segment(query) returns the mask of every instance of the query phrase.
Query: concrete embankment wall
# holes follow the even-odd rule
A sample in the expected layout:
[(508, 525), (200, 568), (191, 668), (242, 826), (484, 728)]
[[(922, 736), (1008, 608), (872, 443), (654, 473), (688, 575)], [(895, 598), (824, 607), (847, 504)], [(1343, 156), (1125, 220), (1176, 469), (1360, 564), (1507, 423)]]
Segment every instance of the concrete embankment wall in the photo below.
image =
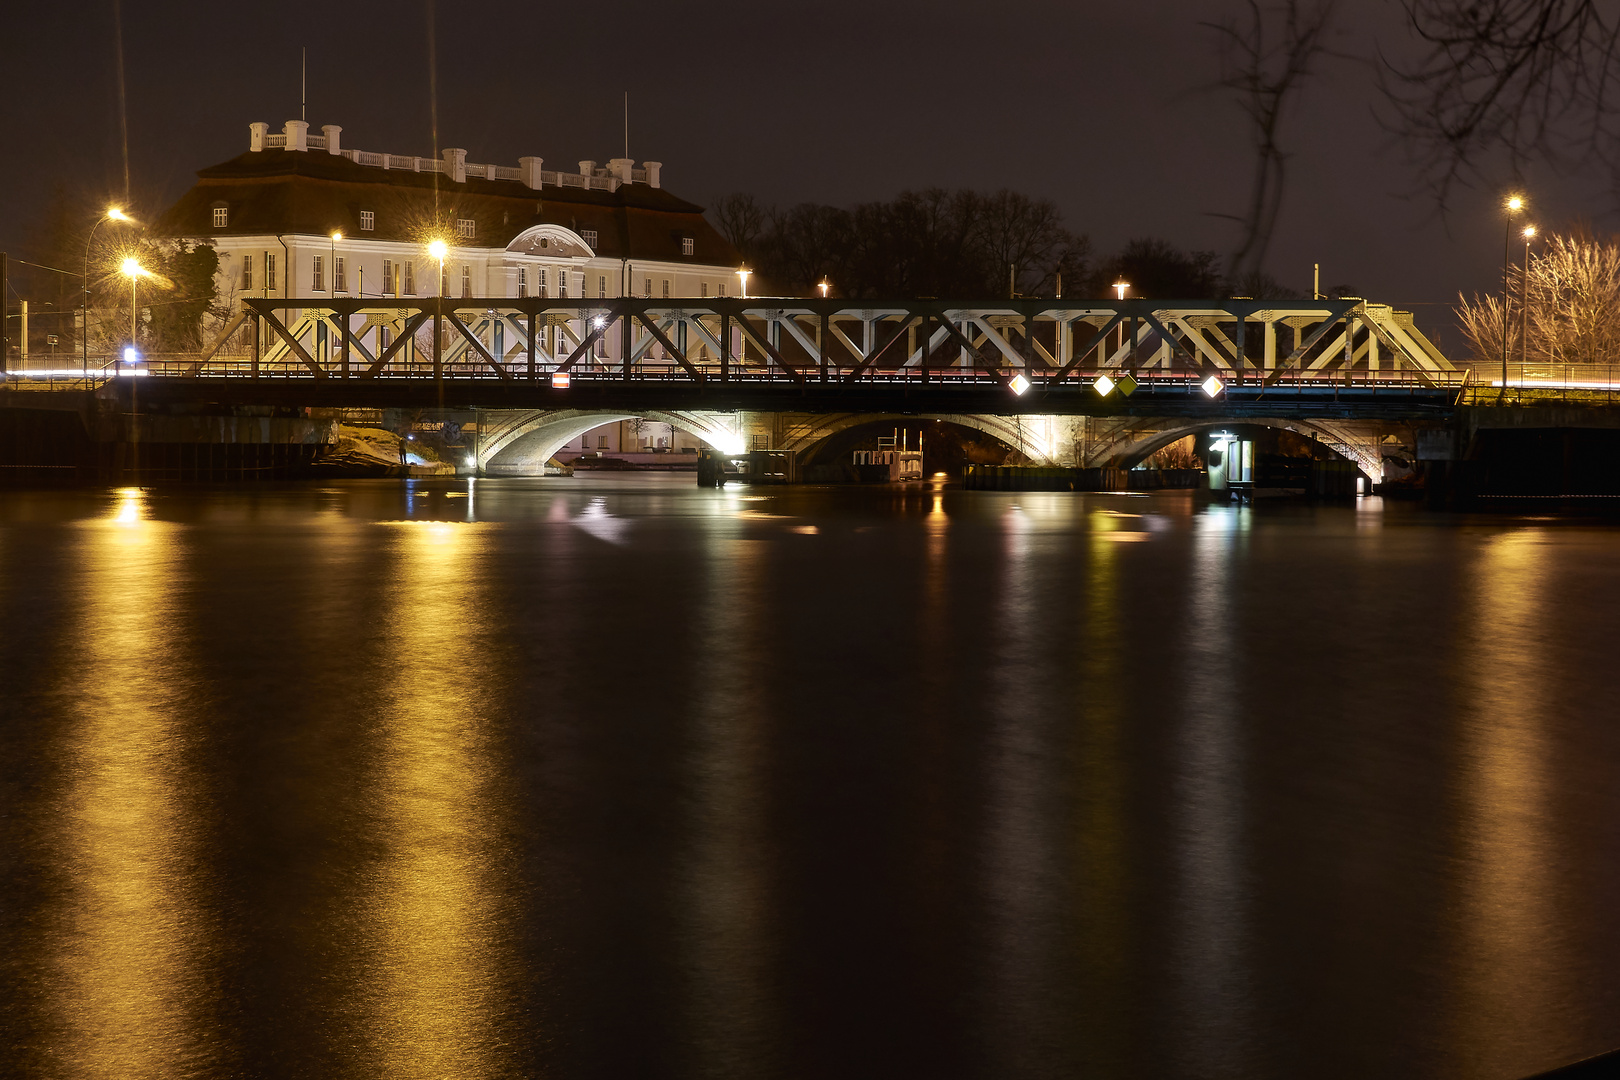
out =
[(0, 403), (0, 484), (144, 483), (166, 481), (231, 481), (285, 478), (300, 475), (332, 450), (333, 422), (294, 416), (250, 415), (248, 409), (209, 415), (160, 415), (125, 412), (88, 394), (75, 401), (75, 395), (52, 394), (50, 400)]
[(1519, 504), (1562, 500), (1615, 501), (1620, 510), (1620, 407), (1596, 403), (1565, 405), (1484, 405), (1459, 408), (1446, 459), (1423, 461), (1424, 485), (1432, 505), (1474, 509), (1516, 509)]

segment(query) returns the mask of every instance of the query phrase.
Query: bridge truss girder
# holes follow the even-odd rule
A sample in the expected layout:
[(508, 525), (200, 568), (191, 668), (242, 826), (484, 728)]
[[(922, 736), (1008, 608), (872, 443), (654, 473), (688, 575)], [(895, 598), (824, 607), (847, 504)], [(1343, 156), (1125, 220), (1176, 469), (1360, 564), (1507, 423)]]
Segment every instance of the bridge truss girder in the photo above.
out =
[(1040, 387), (1082, 384), (1102, 374), (1214, 374), (1228, 381), (1269, 385), (1286, 376), (1406, 377), (1430, 385), (1452, 382), (1455, 369), (1401, 311), (1351, 298), (1288, 304), (1248, 300), (1196, 301), (1019, 299), (976, 303), (926, 300), (889, 302), (781, 299), (579, 300), (524, 298), (307, 298), (247, 298), (240, 325), (250, 328), (250, 359), (205, 350), (185, 374), (274, 373), (309, 377), (546, 379), (561, 372), (596, 378), (676, 380), (699, 384), (737, 379), (853, 384), (874, 378), (995, 382), (1021, 375)]

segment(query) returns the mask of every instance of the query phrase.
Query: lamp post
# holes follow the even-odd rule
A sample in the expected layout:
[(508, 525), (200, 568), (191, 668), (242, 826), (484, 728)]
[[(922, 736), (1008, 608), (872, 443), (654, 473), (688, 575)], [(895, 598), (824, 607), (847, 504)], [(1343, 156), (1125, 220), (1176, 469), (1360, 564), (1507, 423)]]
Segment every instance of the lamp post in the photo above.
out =
[(88, 332), (89, 328), (88, 289), (88, 258), (94, 235), (101, 224), (109, 220), (132, 223), (133, 219), (129, 218), (119, 207), (114, 206), (109, 208), (94, 224), (87, 238), (84, 260), (82, 323), (81, 329), (82, 367), (84, 371), (88, 372)]
[(438, 297), (442, 299), (444, 295), (444, 264), (448, 249), (447, 245), (443, 239), (433, 239), (428, 246), (428, 254), (437, 261), (439, 273), (437, 292)]
[(1113, 287), (1116, 291), (1117, 299), (1121, 300), (1125, 299), (1126, 291), (1130, 288), (1130, 284), (1122, 280), (1114, 282)]
[(330, 234), (331, 246), (331, 283), (330, 295), (335, 298), (339, 279), (337, 274), (336, 255), (336, 244), (343, 239), (343, 234), (339, 231), (334, 231)]
[(752, 272), (745, 268), (740, 268), (736, 273), (739, 279), (740, 285), (740, 292), (741, 298), (747, 299), (747, 281)]
[(1523, 370), (1528, 358), (1528, 263), (1531, 243), (1537, 234), (1537, 227), (1528, 223), (1521, 232), (1525, 245), (1524, 261), (1521, 268), (1521, 388), (1523, 384)]
[(820, 290), (822, 299), (828, 298), (830, 285), (825, 276), (818, 286)]
[(1510, 290), (1510, 280), (1509, 276), (1512, 230), (1515, 216), (1523, 211), (1525, 204), (1523, 197), (1519, 195), (1511, 195), (1504, 204), (1507, 214), (1504, 245), (1503, 280), (1504, 291), (1503, 302), (1502, 384), (1502, 393), (1505, 394), (1508, 378), (1509, 338), (1510, 320), (1509, 316)]
[(129, 278), (131, 286), (131, 333), (130, 346), (131, 350), (135, 349), (137, 344), (137, 321), (138, 317), (137, 294), (137, 283), (140, 276), (145, 272), (135, 257), (131, 256), (124, 259), (121, 265), (121, 271)]

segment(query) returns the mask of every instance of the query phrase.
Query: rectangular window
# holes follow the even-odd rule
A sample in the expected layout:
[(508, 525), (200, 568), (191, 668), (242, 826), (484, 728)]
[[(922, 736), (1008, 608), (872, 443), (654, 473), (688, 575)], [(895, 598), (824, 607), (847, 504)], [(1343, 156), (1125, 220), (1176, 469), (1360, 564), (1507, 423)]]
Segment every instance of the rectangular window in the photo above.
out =
[(395, 295), (395, 285), (392, 260), (384, 259), (382, 263), (382, 275), (383, 279), (381, 293), (383, 295)]
[(517, 282), (518, 296), (521, 298), (527, 297), (527, 272), (526, 268), (519, 267), (517, 275)]
[(464, 299), (472, 296), (472, 273), (470, 265), (463, 265), (461, 275), (461, 294)]
[(265, 266), (266, 290), (272, 292), (277, 289), (277, 268), (275, 255), (267, 253), (265, 257)]
[(373, 231), (375, 227), (375, 213), (371, 211), (363, 211), (360, 212), (360, 229), (363, 231)]
[(311, 285), (312, 291), (324, 291), (324, 257), (317, 255), (312, 257), (312, 280)]
[(559, 269), (558, 279), (559, 283), (558, 288), (558, 294), (559, 298), (568, 298), (568, 272), (564, 269)]
[(242, 287), (243, 291), (251, 291), (253, 288), (253, 260), (251, 254), (245, 254), (242, 259)]
[(668, 279), (662, 279), (662, 298), (668, 300), (671, 295), (671, 281)]
[(228, 208), (224, 207), (214, 207), (212, 210), (212, 220), (214, 228), (222, 228), (227, 226), (228, 222)]
[(599, 241), (599, 235), (596, 230), (586, 229), (581, 232), (582, 238), (587, 246), (591, 248), (594, 253)]
[(599, 449), (608, 449), (608, 436), (604, 435), (599, 435), (597, 445)]
[(335, 257), (333, 269), (335, 292), (347, 292), (345, 268), (346, 257)]
[(717, 283), (717, 297), (723, 298), (727, 295), (726, 290), (726, 285), (724, 281)]
[(475, 219), (458, 219), (456, 221), (457, 236), (461, 238), (468, 239), (474, 238), (476, 229), (476, 224)]
[(403, 263), (403, 271), (404, 283), (403, 290), (406, 295), (415, 295), (416, 291), (414, 280), (414, 263), (410, 260)]
[(647, 277), (644, 281), (643, 296), (649, 299), (652, 297), (652, 279)]
[(700, 283), (700, 297), (707, 298), (709, 294), (707, 281)]
[(694, 248), (695, 242), (693, 238), (689, 237), (683, 237), (681, 242), (682, 244), (682, 255), (690, 257), (694, 255)]
[(598, 283), (598, 292), (599, 298), (607, 298), (607, 278), (604, 276), (599, 276)]
[(537, 296), (541, 298), (547, 298), (548, 276), (547, 269), (542, 267), (537, 270)]

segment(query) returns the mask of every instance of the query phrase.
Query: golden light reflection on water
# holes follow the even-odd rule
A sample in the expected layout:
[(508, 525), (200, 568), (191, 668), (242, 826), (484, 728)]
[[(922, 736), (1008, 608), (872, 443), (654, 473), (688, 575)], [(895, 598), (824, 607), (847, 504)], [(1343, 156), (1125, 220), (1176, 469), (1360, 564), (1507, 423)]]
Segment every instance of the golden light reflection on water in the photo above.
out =
[(106, 518), (87, 523), (77, 539), (82, 552), (77, 659), (64, 673), (63, 695), (72, 702), (63, 758), (64, 790), (58, 819), (66, 895), (61, 923), (50, 930), (56, 966), (50, 989), (60, 1020), (61, 1041), (52, 1054), (63, 1066), (62, 1076), (126, 1078), (185, 1076), (208, 1065), (213, 1055), (196, 1012), (205, 995), (200, 967), (208, 933), (199, 920), (191, 883), (197, 838), (196, 808), (187, 802), (197, 785), (187, 754), (193, 733), (183, 728), (179, 704), (192, 676), (165, 631), (177, 621), (185, 557), (178, 527), (149, 520), (146, 496), (140, 489), (124, 489)]
[(769, 737), (763, 721), (768, 712), (756, 680), (765, 659), (748, 651), (761, 644), (760, 628), (769, 622), (759, 605), (768, 542), (711, 535), (710, 579), (704, 589), (699, 684), (703, 686), (686, 767), (692, 779), (692, 819), (687, 857), (683, 859), (685, 964), (691, 983), (689, 1025), (695, 1075), (764, 1075), (776, 1023), (776, 1005), (769, 990), (769, 973), (775, 957), (768, 933), (768, 838), (766, 820), (765, 759)]
[(477, 631), (490, 612), (480, 563), (491, 535), (487, 526), (426, 521), (393, 525), (397, 575), (388, 617), (394, 628), (390, 704), (380, 718), (381, 759), (376, 778), (380, 843), (386, 850), (375, 882), (367, 967), (376, 1076), (435, 1078), (504, 1075), (503, 976), (509, 966), (501, 952), (503, 912), (492, 856), (500, 847), (489, 762), (489, 698)]
[(1544, 717), (1552, 693), (1544, 678), (1549, 628), (1545, 597), (1546, 535), (1529, 528), (1489, 538), (1475, 563), (1471, 591), (1477, 604), (1471, 620), (1476, 632), (1465, 665), (1469, 710), (1460, 735), (1462, 774), (1460, 778), (1462, 909), (1455, 925), (1460, 934), (1462, 983), (1455, 1008), (1456, 1054), (1465, 1076), (1501, 1072), (1508, 1062), (1520, 1066), (1514, 1074), (1540, 1071), (1557, 1062), (1545, 1059), (1549, 1048), (1573, 1044), (1564, 1009), (1569, 992), (1560, 974), (1569, 967), (1559, 934), (1557, 837), (1550, 802), (1552, 779)]

